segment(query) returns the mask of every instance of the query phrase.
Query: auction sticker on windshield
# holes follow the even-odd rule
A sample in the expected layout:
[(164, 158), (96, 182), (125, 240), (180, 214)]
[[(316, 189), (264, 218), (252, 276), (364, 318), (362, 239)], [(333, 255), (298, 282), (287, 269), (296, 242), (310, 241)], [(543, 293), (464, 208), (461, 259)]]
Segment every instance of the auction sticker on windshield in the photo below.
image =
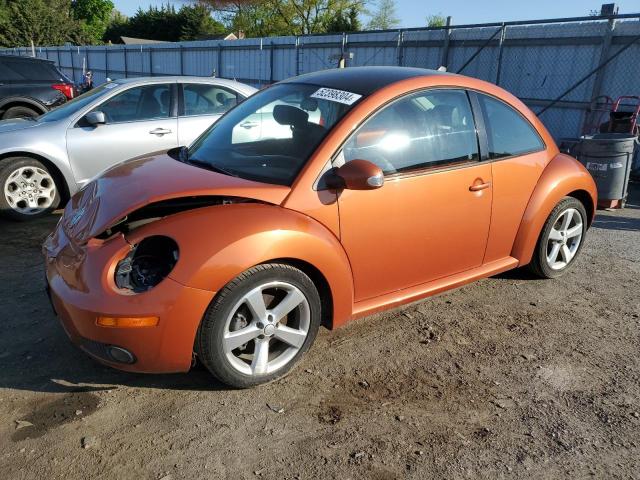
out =
[(323, 87), (321, 88), (311, 95), (311, 98), (323, 99), (326, 100), (341, 103), (348, 105), (352, 104), (362, 97), (362, 95), (340, 90)]

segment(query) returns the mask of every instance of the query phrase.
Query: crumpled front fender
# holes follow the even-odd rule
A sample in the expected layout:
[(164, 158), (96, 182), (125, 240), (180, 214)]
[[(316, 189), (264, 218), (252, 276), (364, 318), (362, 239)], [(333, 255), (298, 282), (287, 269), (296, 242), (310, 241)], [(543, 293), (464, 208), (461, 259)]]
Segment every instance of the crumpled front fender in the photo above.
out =
[(256, 265), (274, 260), (290, 259), (307, 263), (316, 268), (325, 278), (331, 291), (333, 307), (333, 327), (337, 327), (351, 318), (353, 304), (353, 279), (347, 255), (337, 238), (325, 227), (315, 220), (298, 212), (277, 206), (258, 203), (246, 203), (212, 206), (180, 213), (149, 224), (134, 230), (127, 238), (132, 245), (151, 235), (166, 235), (177, 241), (180, 250), (178, 262), (170, 275), (171, 279), (190, 287), (217, 292), (242, 272)]

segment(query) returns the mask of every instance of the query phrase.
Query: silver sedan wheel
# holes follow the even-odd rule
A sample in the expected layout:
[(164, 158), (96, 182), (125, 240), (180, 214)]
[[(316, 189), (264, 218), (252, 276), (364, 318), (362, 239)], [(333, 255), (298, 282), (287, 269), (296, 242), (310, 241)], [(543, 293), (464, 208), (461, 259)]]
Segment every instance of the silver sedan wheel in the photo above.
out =
[(223, 339), (224, 353), (234, 369), (243, 374), (253, 376), (260, 376), (272, 373), (287, 365), (296, 355), (305, 343), (310, 328), (310, 307), (307, 299), (300, 289), (290, 283), (275, 281), (260, 285), (249, 292), (234, 306), (225, 324)]
[(582, 216), (579, 211), (573, 208), (569, 208), (560, 214), (555, 223), (550, 231), (547, 242), (547, 250), (546, 261), (550, 268), (554, 270), (560, 270), (564, 268), (572, 261), (576, 254), (580, 245), (583, 234), (583, 221)]
[(56, 188), (55, 183), (51, 175), (45, 170), (41, 168), (33, 166), (27, 166), (18, 168), (10, 174), (5, 183), (4, 188), (5, 199), (13, 210), (24, 215), (35, 215), (51, 207), (56, 197)]

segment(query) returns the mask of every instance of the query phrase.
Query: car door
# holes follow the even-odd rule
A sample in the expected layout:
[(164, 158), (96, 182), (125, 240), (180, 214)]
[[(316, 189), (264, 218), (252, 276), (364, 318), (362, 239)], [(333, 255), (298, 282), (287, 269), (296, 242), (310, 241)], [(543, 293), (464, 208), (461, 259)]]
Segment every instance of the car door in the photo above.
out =
[(106, 118), (106, 125), (90, 126), (82, 119), (67, 130), (67, 148), (72, 169), (78, 183), (83, 184), (101, 171), (131, 158), (157, 151), (167, 150), (178, 146), (176, 104), (174, 100), (175, 83), (161, 83), (132, 87), (111, 97), (92, 109), (92, 111), (102, 111)]
[(243, 98), (236, 92), (221, 86), (203, 83), (186, 83), (180, 85), (182, 92), (182, 105), (178, 121), (178, 140), (180, 145), (188, 146), (227, 111), (234, 106)]
[(356, 301), (364, 300), (469, 270), (482, 265), (490, 223), (492, 195), (491, 165), (480, 160), (475, 124), (467, 93), (461, 90), (430, 89), (404, 97), (391, 103), (365, 122), (348, 140), (334, 162), (334, 167), (355, 159), (368, 160), (378, 165), (385, 173), (385, 183), (380, 189), (364, 191), (343, 190), (338, 198), (341, 240), (350, 260), (354, 278)]
[(472, 92), (477, 112), (476, 117), (482, 117), (485, 128), (480, 131), (485, 132), (488, 155), (492, 163), (493, 187), (492, 220), (485, 258), (485, 263), (509, 257), (526, 208), (539, 179), (550, 158), (544, 142), (536, 130), (522, 114), (503, 101), (485, 94)]

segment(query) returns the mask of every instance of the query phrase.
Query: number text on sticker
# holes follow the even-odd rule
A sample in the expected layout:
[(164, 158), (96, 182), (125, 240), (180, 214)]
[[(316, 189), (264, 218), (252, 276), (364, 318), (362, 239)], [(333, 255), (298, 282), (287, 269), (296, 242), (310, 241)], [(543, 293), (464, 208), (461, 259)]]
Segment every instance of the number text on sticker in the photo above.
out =
[(323, 99), (330, 101), (341, 103), (348, 105), (352, 104), (362, 97), (361, 95), (345, 91), (323, 87), (321, 88), (311, 95), (312, 98)]

